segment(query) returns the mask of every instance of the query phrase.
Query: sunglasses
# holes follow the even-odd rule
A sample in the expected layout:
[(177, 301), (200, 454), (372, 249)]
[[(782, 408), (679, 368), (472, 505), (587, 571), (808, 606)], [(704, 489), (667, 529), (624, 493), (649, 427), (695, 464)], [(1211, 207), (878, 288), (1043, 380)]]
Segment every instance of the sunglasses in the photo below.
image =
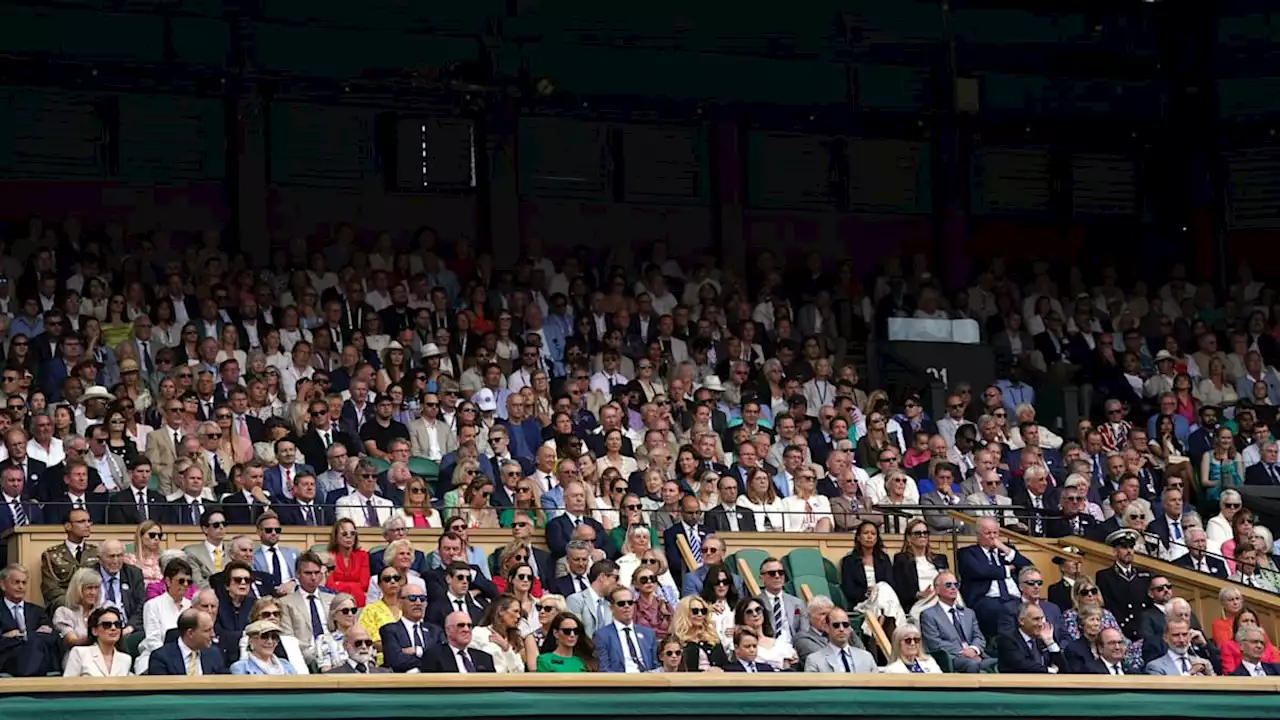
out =
[(209, 523), (207, 527), (218, 529), (226, 527), (227, 523), (224, 521), (215, 521)]
[(381, 582), (399, 582), (402, 580), (402, 576), (398, 574), (391, 575), (386, 575), (381, 578)]
[(641, 559), (641, 565), (658, 565), (660, 560), (651, 558)]
[(410, 595), (405, 595), (404, 598), (409, 602), (426, 602), (427, 598), (426, 594), (412, 594)]
[(829, 623), (829, 627), (836, 629), (847, 629), (852, 627), (851, 623), (847, 621), (837, 621)]
[(667, 650), (662, 652), (662, 657), (668, 657), (675, 658), (682, 657), (683, 652), (679, 650)]
[(1080, 590), (1079, 594), (1082, 596), (1092, 596), (1101, 594), (1099, 588), (1091, 588), (1093, 587)]
[(786, 573), (785, 570), (776, 570), (762, 571), (761, 575), (772, 577), (785, 577)]
[[(335, 612), (346, 615), (356, 615), (359, 611), (356, 607), (350, 606), (352, 607), (346, 607), (338, 608)], [(372, 643), (370, 640), (370, 646)]]
[(358, 648), (373, 648), (375, 643), (371, 640), (357, 640), (352, 643), (353, 647)]
[(146, 535), (147, 539), (160, 540), (166, 539), (166, 533), (160, 532), (148, 532)]
[(281, 532), (281, 528), (277, 527), (264, 527), (259, 531), (265, 534), (278, 534)]
[(105, 621), (100, 621), (97, 625), (98, 628), (103, 629), (122, 629), (126, 626), (123, 621), (117, 620), (112, 621), (109, 620)]
[(1022, 584), (1033, 587), (1038, 587), (1044, 584), (1044, 580), (1033, 579), (1028, 580), (1024, 580)]
[(921, 644), (922, 640), (920, 637), (905, 637), (901, 639), (902, 644), (907, 644), (916, 645)]
[(708, 613), (708, 609), (704, 607), (696, 607), (690, 609), (691, 614), (695, 616), (706, 616)]
[(281, 617), (281, 611), (277, 610), (267, 610), (260, 613), (258, 617), (261, 618), (277, 618)]
[(744, 611), (744, 615), (749, 616), (757, 616), (763, 614), (763, 610), (760, 606), (756, 606), (748, 608)]
[(527, 573), (516, 574), (515, 579), (521, 581), (532, 581), (532, 575)]
[(575, 636), (579, 634), (579, 629), (575, 626), (573, 627), (562, 627), (557, 629), (556, 632), (566, 635), (571, 636)]
[(249, 584), (252, 579), (248, 576), (235, 576), (230, 578), (230, 582), (237, 584)]
[(265, 641), (277, 642), (281, 639), (279, 633), (264, 633), (259, 636), (260, 640)]
[(923, 531), (914, 531), (908, 534), (912, 537), (927, 537), (930, 535), (929, 531), (925, 530)]

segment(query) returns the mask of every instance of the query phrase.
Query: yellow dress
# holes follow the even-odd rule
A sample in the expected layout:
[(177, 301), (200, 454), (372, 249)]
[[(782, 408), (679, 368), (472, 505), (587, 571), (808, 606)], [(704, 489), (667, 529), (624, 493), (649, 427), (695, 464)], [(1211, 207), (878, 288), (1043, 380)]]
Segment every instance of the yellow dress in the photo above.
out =
[[(373, 639), (377, 640), (380, 636), (380, 628), (384, 625), (398, 621), (402, 615), (398, 608), (393, 608), (383, 601), (379, 600), (365, 606), (360, 614), (359, 623)], [(380, 666), (383, 662), (383, 657), (380, 651), (376, 661)]]

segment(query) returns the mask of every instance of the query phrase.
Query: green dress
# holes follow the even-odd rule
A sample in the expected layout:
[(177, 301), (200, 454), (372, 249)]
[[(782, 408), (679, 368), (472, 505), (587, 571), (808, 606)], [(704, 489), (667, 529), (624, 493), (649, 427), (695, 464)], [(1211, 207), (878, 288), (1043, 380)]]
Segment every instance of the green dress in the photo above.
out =
[(552, 652), (540, 654), (536, 661), (536, 672), (586, 672), (586, 667), (583, 661), (576, 656), (562, 657)]

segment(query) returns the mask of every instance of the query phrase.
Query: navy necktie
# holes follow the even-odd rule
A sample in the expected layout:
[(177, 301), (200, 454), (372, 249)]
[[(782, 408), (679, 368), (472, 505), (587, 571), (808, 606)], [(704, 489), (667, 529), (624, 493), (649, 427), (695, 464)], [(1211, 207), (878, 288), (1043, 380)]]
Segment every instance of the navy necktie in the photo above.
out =
[(645, 671), (645, 667), (638, 650), (634, 637), (633, 628), (624, 628), (629, 652), (632, 660), (641, 672)]
[(278, 586), (283, 583), (282, 576), (281, 560), (278, 548), (272, 546), (269, 551), (271, 556), (271, 574), (274, 584)]
[(458, 654), (462, 661), (464, 667), (468, 673), (474, 673), (476, 670), (475, 666), (465, 649), (458, 651)]
[(319, 605), (317, 597), (313, 594), (308, 597), (310, 608), (311, 621), (313, 628), (313, 637), (318, 637), (324, 633), (324, 627), (319, 610)]

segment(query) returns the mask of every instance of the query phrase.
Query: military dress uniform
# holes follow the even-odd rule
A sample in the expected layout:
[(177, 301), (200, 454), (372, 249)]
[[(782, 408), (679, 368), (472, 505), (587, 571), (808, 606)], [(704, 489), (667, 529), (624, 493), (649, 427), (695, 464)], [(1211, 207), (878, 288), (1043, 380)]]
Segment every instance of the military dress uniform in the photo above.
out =
[(1097, 572), (1096, 582), (1101, 592), (1105, 607), (1114, 615), (1118, 624), (1126, 636), (1133, 641), (1139, 639), (1138, 617), (1147, 605), (1147, 595), (1152, 575), (1148, 572), (1135, 567), (1123, 568), (1117, 564)]
[(50, 616), (56, 608), (64, 605), (67, 588), (72, 577), (78, 569), (91, 565), (97, 558), (98, 549), (96, 544), (84, 542), (79, 560), (72, 554), (65, 541), (46, 549), (41, 555), (41, 592)]

